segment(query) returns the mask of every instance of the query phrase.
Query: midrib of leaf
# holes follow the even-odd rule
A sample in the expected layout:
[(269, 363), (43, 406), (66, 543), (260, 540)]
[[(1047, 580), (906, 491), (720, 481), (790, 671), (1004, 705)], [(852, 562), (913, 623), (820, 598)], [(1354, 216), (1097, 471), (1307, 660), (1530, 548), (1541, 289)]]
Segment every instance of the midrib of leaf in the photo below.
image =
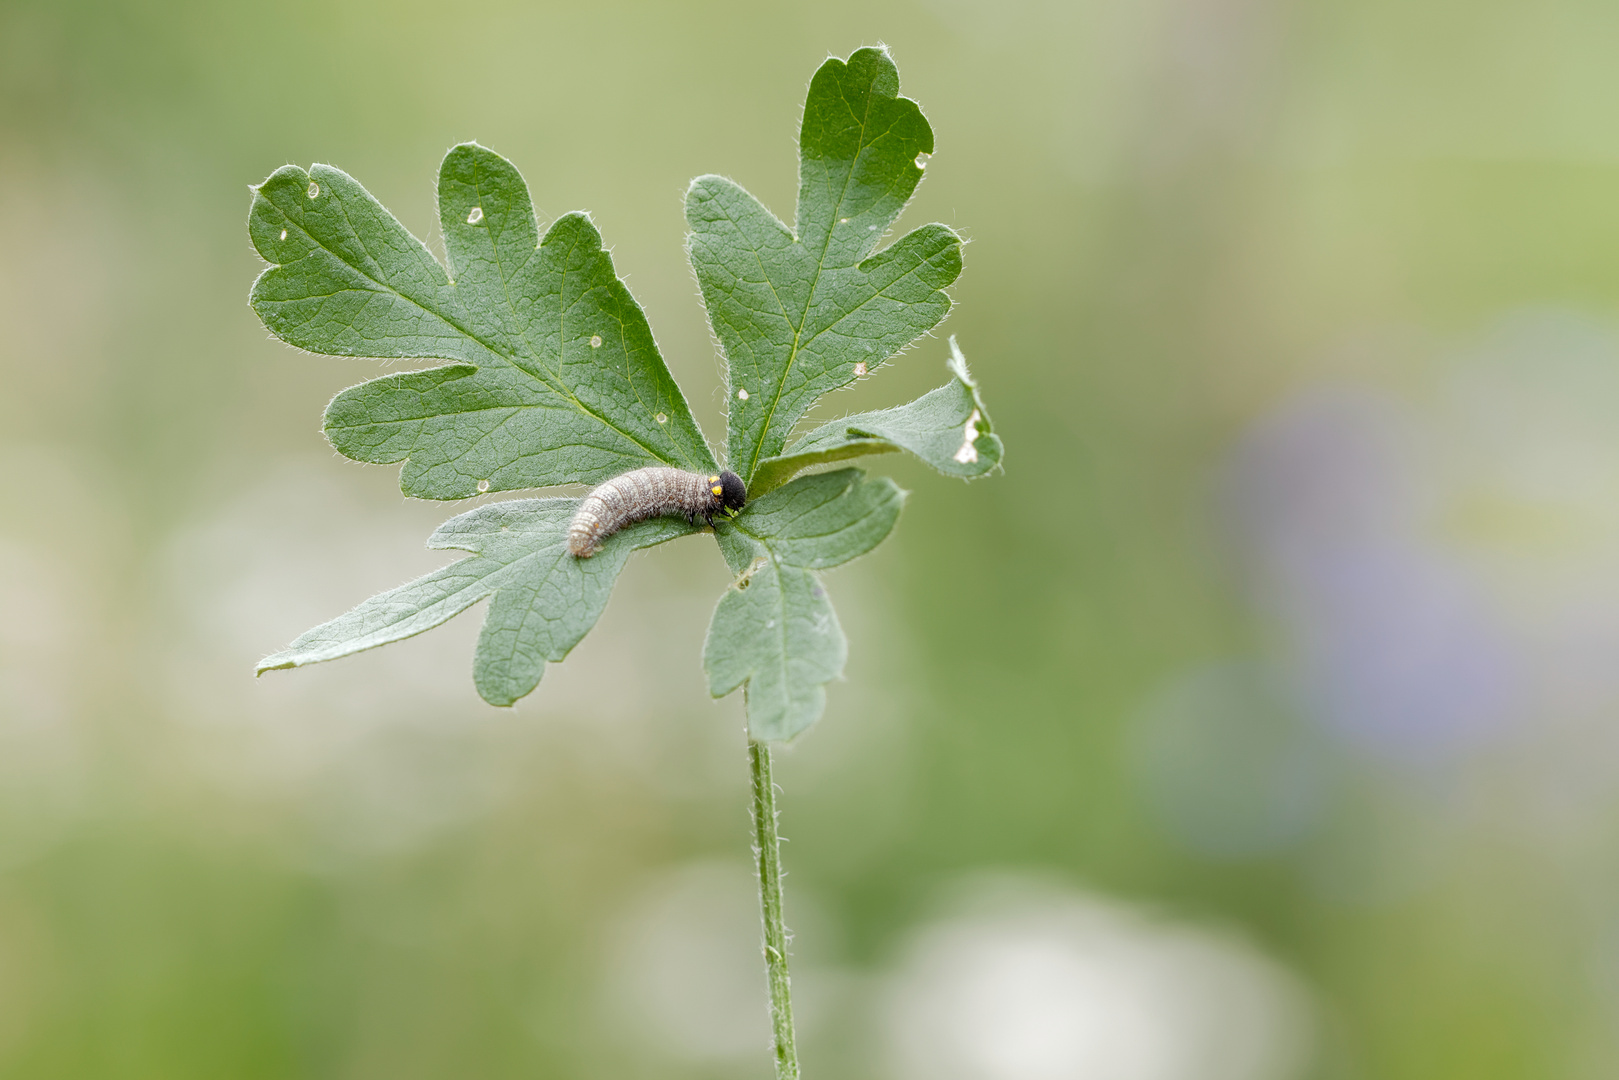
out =
[[(625, 321), (621, 318), (614, 320), (619, 328), (621, 352), (626, 358), (625, 375), (627, 388), (635, 395), (638, 402), (645, 408), (647, 404), (636, 385), (628, 363), (629, 349), (625, 328)], [(693, 471), (706, 472), (705, 464), (700, 462), (693, 463), (686, 453), (686, 448), (676, 439), (671, 436), (670, 441), (680, 455), (682, 463), (689, 469)], [(673, 408), (672, 402), (667, 404), (660, 399), (652, 406), (652, 411), (657, 412)], [(650, 320), (648, 326), (648, 334), (651, 335)], [(565, 309), (561, 319), (566, 319)]]
[[(337, 258), (344, 265), (349, 266), (383, 291), (401, 298), (427, 313), (435, 316), (510, 365), (551, 389), (570, 403), (583, 415), (591, 417), (622, 436), (657, 460), (671, 463), (670, 459), (580, 400), (564, 385), (554, 380), (536, 356), (524, 357), (533, 362), (534, 371), (516, 362), (516, 356), (503, 350), (449, 315), (425, 304), (388, 285), (366, 269), (349, 263), (341, 253), (333, 250), (299, 225), (300, 232), (315, 246)], [(353, 225), (345, 205), (339, 199), (339, 204), (347, 225), (369, 262), (376, 263), (364, 238)], [(504, 263), (499, 257), (497, 248), (497, 261), (502, 267), (503, 291), (505, 283)], [(456, 288), (456, 282), (445, 274), (450, 286)], [(522, 338), (533, 348), (524, 329)], [(569, 271), (564, 269), (561, 274), (565, 283)], [(681, 464), (690, 464), (683, 459)]]
[[(510, 289), (510, 277), (507, 272), (507, 263), (504, 257), (504, 247), (493, 239), (491, 231), (491, 246), (494, 252), (496, 264), (500, 274), (502, 293), (506, 301), (507, 307), (515, 322), (521, 326), (521, 337), (529, 349), (529, 356), (538, 368), (542, 366), (533, 342), (529, 337), (528, 321), (521, 318)], [(483, 189), (481, 185), (482, 168), (475, 166), (475, 175), (474, 186), (480, 208), (483, 203)], [(542, 236), (537, 238), (534, 254), (538, 253)]]
[[(768, 285), (784, 317), (790, 321), (790, 314), (760, 253), (759, 246), (754, 243), (749, 230), (726, 209), (722, 208), (725, 217), (735, 228), (736, 234), (746, 240), (750, 250), (754, 255), (763, 279)], [(778, 384), (777, 393), (749, 465), (746, 475), (750, 479), (758, 459), (758, 453), (769, 427), (769, 421), (773, 416), (780, 394), (780, 387), (784, 385), (786, 373), (790, 371), (798, 350), (799, 337), (802, 332), (803, 321), (807, 318), (808, 305), (798, 325), (794, 327), (794, 340), (787, 367), (784, 369), (782, 379)], [(783, 223), (782, 228), (792, 234), (794, 244), (800, 243), (796, 230), (788, 230)], [(779, 224), (779, 219), (771, 212), (769, 216)], [(819, 275), (817, 270), (817, 284)]]
[(765, 552), (776, 575), (778, 616), (776, 620), (780, 648), (773, 653), (780, 657), (779, 667), (781, 678), (781, 684), (784, 688), (790, 684), (790, 674), (788, 668), (788, 648), (786, 633), (788, 619), (785, 581), (782, 573), (783, 565), (775, 552), (767, 543), (767, 539), (752, 531), (733, 523), (737, 530), (757, 543)]
[[(527, 356), (538, 370), (544, 372), (552, 378), (539, 380), (563, 393), (585, 415), (593, 416), (656, 458), (668, 462), (669, 458), (657, 452), (630, 433), (617, 426), (579, 400), (561, 382), (560, 369), (554, 373), (547, 371), (539, 355), (539, 351), (530, 335), (530, 320), (523, 319), (511, 291), (511, 280), (528, 260), (508, 272), (508, 263), (505, 257), (506, 247), (491, 238), (491, 246), (500, 277), (502, 292), (509, 312), (521, 328), (520, 337), (529, 350)], [(619, 325), (621, 350), (626, 359), (626, 375), (627, 383), (639, 401), (641, 396), (635, 390), (634, 381), (629, 375), (629, 351), (622, 317), (614, 320)], [(566, 341), (567, 304), (559, 302), (558, 320), (559, 342)], [(474, 186), (480, 206), (483, 202), (482, 169), (478, 168), (475, 173)], [(681, 458), (681, 464), (691, 467), (691, 462), (677, 440), (670, 438)], [(562, 275), (561, 297), (566, 295), (566, 280), (569, 272), (564, 268)], [(529, 257), (539, 252), (543, 237), (542, 233)], [(578, 249), (576, 240), (567, 252), (570, 256)]]
[(869, 83), (866, 107), (861, 119), (860, 135), (856, 152), (828, 221), (822, 251), (815, 268), (815, 274), (799, 321), (795, 328), (793, 345), (786, 365), (777, 379), (774, 396), (759, 437), (755, 444), (746, 475), (751, 478), (757, 467), (763, 444), (767, 437), (785, 385), (801, 347), (801, 338), (824, 268), (825, 259), (844, 199), (860, 154), (865, 147), (864, 137), (867, 129), (873, 94)]
[[(530, 604), (519, 622), (519, 631), (526, 629), (530, 617), (539, 614), (538, 604)], [(512, 640), (514, 648), (505, 652), (502, 659), (510, 661), (516, 656), (515, 644), (523, 640), (522, 632), (512, 635)], [(538, 551), (522, 558), (519, 562), (525, 562), (537, 556)], [(554, 568), (561, 559), (553, 558), (550, 563), (550, 567)], [(541, 579), (543, 580), (545, 576), (542, 571)], [(517, 566), (518, 562), (508, 565)]]
[(776, 619), (779, 647), (772, 654), (781, 658), (778, 665), (782, 687), (790, 686), (790, 674), (788, 668), (789, 649), (787, 641), (788, 615), (787, 590), (781, 563), (773, 551), (767, 548), (776, 577), (776, 585), (778, 614)]

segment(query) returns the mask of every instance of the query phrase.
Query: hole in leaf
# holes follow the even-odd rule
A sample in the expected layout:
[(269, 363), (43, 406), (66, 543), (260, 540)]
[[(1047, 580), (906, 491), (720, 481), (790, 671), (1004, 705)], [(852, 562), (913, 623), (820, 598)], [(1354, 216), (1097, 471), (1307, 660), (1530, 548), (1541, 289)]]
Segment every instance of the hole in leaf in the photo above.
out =
[(480, 206), (474, 206), (469, 213), (466, 220), (469, 225), (476, 225), (482, 221), (484, 215)]
[(925, 152), (919, 152), (916, 156), (914, 164), (920, 169), (924, 169), (930, 159), (931, 155)]
[(753, 575), (769, 565), (769, 560), (762, 555), (754, 558), (748, 567), (736, 581), (735, 586), (738, 590), (747, 588)]
[(964, 464), (977, 463), (979, 455), (974, 444), (977, 437), (977, 425), (980, 419), (980, 410), (974, 409), (965, 426), (963, 444), (953, 456), (955, 461)]
[(284, 241), (287, 239), (288, 233), (288, 229), (281, 229), (279, 236), (279, 240)]
[(662, 424), (666, 423), (668, 419), (667, 414), (660, 412), (654, 415), (657, 423)]
[(593, 335), (590, 339), (590, 344), (592, 348), (598, 348), (602, 345), (603, 341), (602, 337), (599, 335)]
[(854, 373), (857, 376), (865, 376), (868, 372), (868, 367), (866, 361), (860, 361), (855, 364)]
[(318, 183), (311, 181), (307, 189), (307, 194), (308, 198), (313, 199), (317, 198), (321, 192)]
[(738, 399), (744, 401), (748, 400), (750, 395), (746, 389), (743, 388), (738, 390), (737, 395)]
[(481, 493), (487, 492), (490, 487), (490, 482), (486, 479), (480, 479), (477, 484), (477, 490)]

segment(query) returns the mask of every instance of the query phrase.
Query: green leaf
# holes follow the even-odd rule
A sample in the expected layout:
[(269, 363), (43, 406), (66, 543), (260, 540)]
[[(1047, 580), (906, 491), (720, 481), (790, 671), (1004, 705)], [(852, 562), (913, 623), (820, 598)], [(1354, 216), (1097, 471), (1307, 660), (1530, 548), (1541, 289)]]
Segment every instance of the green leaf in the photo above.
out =
[(654, 518), (629, 527), (608, 538), (594, 558), (577, 559), (566, 552), (566, 531), (579, 499), (553, 498), (514, 500), (486, 505), (446, 521), (427, 542), (430, 548), (466, 550), (473, 555), (370, 599), (352, 610), (299, 636), (288, 648), (259, 662), (258, 673), (335, 659), (419, 634), (443, 623), (484, 598), (492, 598), (475, 652), (474, 677), (479, 694), (492, 705), (509, 706), (536, 688), (547, 662), (560, 662), (596, 622), (605, 607), (614, 581), (634, 550), (659, 544), (695, 530), (677, 517)]
[(404, 464), (400, 485), (407, 495), (437, 499), (570, 483), (595, 483), (649, 463), (713, 472), (711, 452), (657, 349), (643, 313), (615, 273), (598, 231), (583, 213), (558, 218), (541, 241), (525, 183), (509, 161), (474, 143), (454, 147), (441, 166), (437, 201), (450, 272), (354, 179), (330, 166), (282, 167), (254, 191), (249, 230), (258, 253), (273, 264), (255, 283), (250, 302), (271, 332), (299, 348), (330, 355), (449, 360), (451, 365), (378, 378), (340, 393), (328, 408), (325, 429), (334, 447), (354, 460)]
[(795, 444), (786, 454), (762, 461), (753, 479), (751, 496), (767, 492), (805, 468), (866, 455), (907, 450), (946, 475), (969, 479), (983, 476), (1000, 467), (1004, 447), (993, 431), (990, 418), (953, 335), (950, 339), (952, 357), (948, 363), (953, 381), (903, 406), (852, 415), (817, 428)]
[(915, 102), (898, 96), (898, 72), (885, 50), (867, 48), (853, 53), (847, 62), (829, 58), (812, 79), (800, 130), (800, 185), (795, 230), (790, 230), (736, 183), (718, 176), (699, 177), (688, 190), (689, 256), (699, 282), (713, 332), (724, 348), (728, 366), (728, 465), (750, 482), (761, 462), (781, 454), (796, 424), (820, 396), (879, 366), (946, 317), (951, 302), (944, 292), (961, 270), (960, 240), (946, 225), (924, 225), (875, 255), (875, 247), (911, 197), (934, 145), (932, 131)]
[(824, 683), (841, 676), (848, 645), (816, 571), (842, 564), (876, 547), (894, 527), (906, 494), (887, 478), (869, 479), (857, 468), (802, 477), (752, 502), (731, 522), (719, 525), (718, 538), (728, 563), (739, 576), (716, 606), (705, 644), (704, 659), (712, 695), (719, 698), (744, 685), (750, 736), (762, 740), (789, 740), (818, 720), (825, 706)]

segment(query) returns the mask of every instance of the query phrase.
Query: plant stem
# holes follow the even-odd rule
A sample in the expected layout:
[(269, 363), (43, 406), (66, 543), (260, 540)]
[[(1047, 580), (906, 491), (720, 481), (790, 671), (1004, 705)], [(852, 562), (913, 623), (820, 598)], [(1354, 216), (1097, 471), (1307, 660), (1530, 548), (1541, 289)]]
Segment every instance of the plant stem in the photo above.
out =
[(774, 1038), (777, 1080), (799, 1080), (800, 1075), (794, 1039), (787, 954), (787, 931), (784, 923), (782, 881), (775, 791), (771, 778), (771, 754), (768, 744), (749, 739), (749, 752), (753, 791), (753, 815), (755, 827), (755, 854), (759, 878), (764, 938), (764, 951), (767, 967)]

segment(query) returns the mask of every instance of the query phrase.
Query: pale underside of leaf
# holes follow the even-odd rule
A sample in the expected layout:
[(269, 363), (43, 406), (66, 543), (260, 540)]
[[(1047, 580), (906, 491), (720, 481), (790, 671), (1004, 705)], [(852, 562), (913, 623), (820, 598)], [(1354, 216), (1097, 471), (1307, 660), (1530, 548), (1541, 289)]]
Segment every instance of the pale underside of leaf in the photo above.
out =
[(377, 378), (339, 394), (328, 409), (326, 431), (334, 446), (350, 458), (375, 463), (405, 462), (400, 485), (408, 495), (439, 499), (568, 483), (596, 483), (642, 465), (663, 464), (704, 472), (716, 467), (711, 453), (657, 349), (644, 315), (615, 273), (598, 231), (584, 214), (564, 215), (540, 238), (525, 183), (509, 162), (481, 146), (454, 147), (441, 166), (438, 210), (452, 274), (357, 182), (331, 166), (280, 169), (255, 191), (249, 229), (260, 254), (273, 264), (253, 286), (252, 304), (270, 330), (292, 345), (326, 355), (452, 360), (450, 366)]
[(566, 552), (566, 531), (579, 499), (554, 498), (506, 501), (483, 506), (445, 522), (429, 540), (428, 547), (469, 551), (471, 555), (411, 582), (368, 599), (350, 611), (299, 636), (287, 649), (263, 659), (258, 666), (259, 673), (334, 659), (407, 638), (437, 626), (484, 599), (492, 597), (475, 653), (474, 674), (478, 693), (493, 705), (511, 705), (536, 687), (548, 662), (559, 662), (582, 639), (604, 611), (613, 583), (634, 550), (659, 544), (696, 530), (678, 517), (654, 518), (628, 527), (608, 538), (594, 558), (577, 559)]
[(751, 495), (764, 494), (806, 468), (867, 455), (907, 450), (943, 474), (972, 480), (1000, 468), (1003, 450), (977, 386), (968, 373), (964, 359), (952, 337), (951, 382), (907, 404), (888, 409), (856, 414), (822, 425), (795, 443), (784, 455), (764, 460), (755, 474)]
[(799, 478), (750, 504), (735, 521), (718, 526), (721, 549), (738, 577), (716, 606), (703, 653), (712, 695), (721, 697), (744, 685), (750, 736), (775, 741), (791, 739), (814, 723), (825, 709), (824, 683), (840, 676), (847, 656), (847, 643), (817, 571), (839, 565), (871, 550), (894, 528), (905, 494), (887, 478), (871, 479), (855, 468)]

